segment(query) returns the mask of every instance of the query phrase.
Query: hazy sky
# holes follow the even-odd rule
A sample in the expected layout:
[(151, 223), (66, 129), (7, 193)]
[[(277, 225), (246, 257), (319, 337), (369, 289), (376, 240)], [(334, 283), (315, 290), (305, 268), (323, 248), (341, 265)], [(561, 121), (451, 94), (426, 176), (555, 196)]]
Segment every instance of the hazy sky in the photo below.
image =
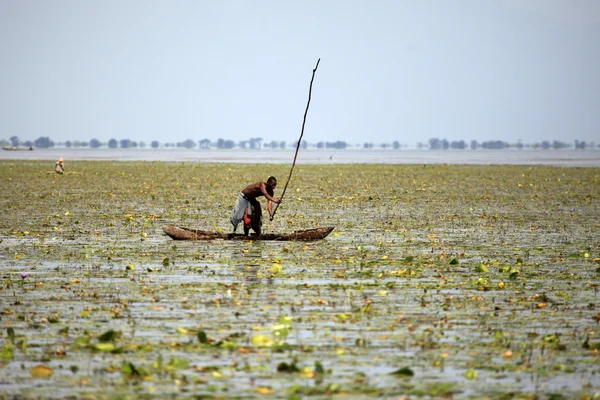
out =
[(16, 136), (25, 141), (48, 135), (52, 140), (129, 139), (149, 143), (222, 138), (237, 141), (257, 137), (269, 140), (296, 141), (300, 133), (312, 70), (320, 57), (304, 137), (309, 142), (344, 140), (350, 144), (398, 142), (410, 145), (435, 137), (453, 140), (499, 140), (531, 142), (546, 140), (600, 140), (600, 0), (374, 0), (232, 1), (226, 0), (160, 1), (0, 0), (0, 139)]

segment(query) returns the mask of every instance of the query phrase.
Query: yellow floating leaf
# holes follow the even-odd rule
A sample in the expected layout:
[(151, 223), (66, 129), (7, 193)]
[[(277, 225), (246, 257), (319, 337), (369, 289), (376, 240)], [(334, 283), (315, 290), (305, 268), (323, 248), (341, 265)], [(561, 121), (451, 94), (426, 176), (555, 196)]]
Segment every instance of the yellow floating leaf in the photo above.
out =
[(273, 344), (273, 340), (272, 338), (268, 336), (263, 334), (259, 334), (252, 337), (251, 341), (253, 345), (260, 347), (267, 347), (272, 345)]
[(54, 373), (52, 369), (44, 365), (37, 365), (39, 366), (35, 366), (30, 369), (30, 375), (34, 378), (46, 378), (50, 377)]
[(270, 272), (274, 274), (276, 274), (283, 271), (283, 267), (282, 265), (278, 263), (274, 263), (269, 269)]
[(114, 344), (110, 343), (98, 343), (93, 347), (100, 351), (109, 352), (115, 351), (116, 347)]
[(472, 369), (467, 370), (464, 375), (467, 379), (471, 380), (475, 380), (478, 376), (478, 372), (475, 369), (471, 368)]
[(398, 270), (396, 271), (392, 271), (388, 274), (393, 275), (401, 275), (406, 273), (406, 270)]
[(308, 367), (304, 367), (302, 371), (304, 377), (311, 379), (315, 377), (316, 377), (316, 373), (309, 368)]
[(264, 395), (265, 394), (270, 394), (274, 392), (274, 390), (270, 388), (266, 387), (257, 387), (256, 390), (259, 393)]

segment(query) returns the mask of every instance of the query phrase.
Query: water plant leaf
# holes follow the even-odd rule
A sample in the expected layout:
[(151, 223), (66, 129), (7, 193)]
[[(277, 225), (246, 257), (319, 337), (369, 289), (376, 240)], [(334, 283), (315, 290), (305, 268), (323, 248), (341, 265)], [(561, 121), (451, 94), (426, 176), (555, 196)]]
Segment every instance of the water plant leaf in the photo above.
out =
[(197, 337), (199, 341), (201, 344), (205, 344), (208, 342), (208, 338), (205, 332), (204, 331), (200, 331), (197, 333)]
[(90, 336), (86, 335), (82, 336), (81, 336), (75, 339), (74, 344), (74, 346), (79, 347), (85, 347), (89, 346), (90, 342)]
[(129, 362), (124, 362), (121, 367), (121, 373), (124, 377), (131, 378), (136, 377), (140, 377), (141, 375), (133, 363)]
[(487, 273), (489, 271), (487, 265), (483, 264), (479, 264), (475, 269), (476, 272), (485, 273)]
[(454, 258), (450, 260), (449, 264), (451, 265), (455, 265), (459, 264), (459, 261), (455, 258)]
[(340, 313), (336, 315), (337, 320), (341, 322), (344, 322), (349, 319), (349, 316), (347, 314), (343, 313)]
[(10, 342), (13, 344), (15, 343), (15, 333), (14, 328), (10, 327), (8, 327), (7, 330), (7, 334)]
[(57, 314), (49, 314), (47, 317), (48, 322), (51, 323), (56, 323), (60, 322), (60, 316)]
[(560, 342), (560, 337), (556, 334), (548, 334), (544, 336), (542, 340), (544, 342), (549, 344), (558, 343)]
[(7, 344), (6, 342), (4, 349), (3, 348), (1, 353), (0, 351), (0, 359), (6, 360), (10, 360), (13, 358), (14, 352), (14, 347), (12, 343), (8, 342)]
[(28, 350), (27, 351), (28, 342), (27, 338), (22, 339), (24, 340), (19, 341), (17, 345), (24, 354), (27, 354)]
[(220, 343), (219, 342), (219, 347), (228, 350), (236, 350), (239, 346), (238, 344), (232, 341), (225, 340)]
[(273, 263), (269, 269), (269, 272), (273, 274), (277, 274), (282, 272), (283, 271), (283, 267), (281, 264), (277, 263)]
[(152, 366), (155, 370), (159, 370), (159, 371), (163, 369), (163, 358), (162, 354), (159, 354), (159, 355), (153, 363)]
[(474, 281), (474, 285), (476, 286), (485, 287), (489, 286), (489, 282), (487, 278), (483, 277), (481, 277)]
[(280, 339), (284, 339), (288, 336), (289, 332), (289, 326), (285, 324), (275, 324), (271, 327), (274, 336)]
[(407, 367), (402, 367), (390, 373), (390, 375), (394, 375), (404, 377), (410, 377), (414, 376), (414, 372), (411, 368)]
[(176, 357), (172, 358), (171, 358), (165, 367), (167, 369), (180, 369), (187, 368), (189, 365), (189, 361), (185, 359), (179, 358), (174, 358)]
[(600, 350), (600, 342), (595, 342), (597, 343), (593, 343), (589, 344), (589, 345), (588, 349), (593, 351), (598, 350)]
[(94, 348), (100, 351), (107, 352), (111, 352), (116, 350), (116, 346), (114, 344), (110, 343), (98, 343), (94, 345)]
[(263, 334), (259, 334), (252, 337), (251, 340), (252, 344), (258, 347), (267, 347), (272, 346), (273, 342), (272, 338), (268, 336)]
[(470, 380), (474, 380), (478, 377), (478, 373), (475, 369), (471, 368), (467, 370), (464, 375), (465, 377), (466, 378)]
[(315, 372), (319, 374), (325, 374), (325, 370), (323, 366), (319, 361), (315, 361)]
[(30, 369), (30, 375), (34, 378), (47, 378), (51, 377), (53, 373), (52, 369), (44, 365), (38, 365), (31, 368)]
[(114, 342), (114, 341), (122, 336), (122, 331), (118, 331), (110, 330), (97, 337), (99, 341), (104, 343), (109, 342)]
[(498, 268), (498, 270), (500, 273), (509, 272), (511, 269), (512, 268), (508, 265), (500, 265)]
[(285, 362), (282, 362), (277, 365), (277, 371), (281, 373), (291, 373), (300, 372), (300, 370), (297, 366), (294, 361), (289, 364)]

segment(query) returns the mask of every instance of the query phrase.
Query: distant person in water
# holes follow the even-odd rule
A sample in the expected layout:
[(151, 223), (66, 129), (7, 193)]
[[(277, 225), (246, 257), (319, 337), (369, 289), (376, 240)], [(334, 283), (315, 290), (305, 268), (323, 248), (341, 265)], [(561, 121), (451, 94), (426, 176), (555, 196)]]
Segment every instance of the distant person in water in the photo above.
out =
[(272, 203), (281, 204), (281, 199), (274, 199), (274, 190), (277, 185), (277, 179), (271, 175), (266, 182), (258, 182), (250, 185), (245, 188), (239, 193), (235, 206), (231, 215), (230, 220), (234, 228), (235, 233), (240, 222), (244, 222), (244, 234), (248, 236), (250, 227), (259, 235), (261, 234), (262, 218), (262, 209), (256, 197), (265, 196), (268, 202), (267, 207), (271, 220), (273, 219)]
[(55, 172), (59, 174), (63, 174), (64, 172), (64, 163), (63, 158), (59, 158), (59, 159), (55, 164)]

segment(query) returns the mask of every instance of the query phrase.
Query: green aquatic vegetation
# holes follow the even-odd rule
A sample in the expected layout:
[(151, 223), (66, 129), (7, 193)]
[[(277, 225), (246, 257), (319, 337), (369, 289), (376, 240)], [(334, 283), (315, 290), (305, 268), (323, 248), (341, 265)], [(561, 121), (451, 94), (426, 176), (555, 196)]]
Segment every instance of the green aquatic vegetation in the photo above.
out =
[(0, 162), (2, 217), (0, 221), (1, 256), (0, 359), (3, 375), (0, 396), (45, 397), (49, 392), (59, 397), (208, 397), (212, 398), (283, 397), (438, 397), (507, 398), (552, 397), (559, 391), (567, 397), (591, 397), (597, 392), (593, 383), (599, 362), (598, 294), (600, 175), (598, 168), (567, 168), (534, 166), (298, 165), (275, 221), (265, 221), (266, 232), (284, 232), (321, 226), (336, 226), (329, 238), (318, 242), (173, 242), (160, 231), (165, 223), (229, 232), (228, 216), (240, 186), (270, 175), (286, 176), (290, 166), (151, 162), (71, 162), (73, 174), (48, 174), (46, 163), (34, 161)]

